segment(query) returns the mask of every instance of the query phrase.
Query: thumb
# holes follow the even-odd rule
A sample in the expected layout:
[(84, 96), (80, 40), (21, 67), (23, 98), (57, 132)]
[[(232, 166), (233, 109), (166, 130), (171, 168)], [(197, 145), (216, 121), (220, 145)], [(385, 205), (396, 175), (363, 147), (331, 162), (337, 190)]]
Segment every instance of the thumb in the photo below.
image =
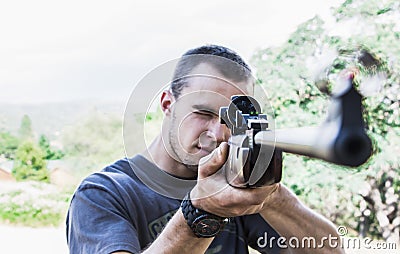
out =
[(199, 174), (200, 178), (204, 178), (212, 175), (216, 173), (224, 164), (228, 156), (229, 151), (229, 147), (227, 143), (226, 142), (222, 142), (212, 153), (200, 159), (199, 164)]

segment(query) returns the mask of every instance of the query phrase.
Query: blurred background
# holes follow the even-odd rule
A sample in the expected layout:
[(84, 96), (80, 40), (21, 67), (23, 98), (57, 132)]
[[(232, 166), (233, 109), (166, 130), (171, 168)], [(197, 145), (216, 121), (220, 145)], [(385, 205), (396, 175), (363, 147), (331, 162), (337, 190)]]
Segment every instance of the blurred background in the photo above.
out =
[[(283, 182), (295, 192), (303, 202), (335, 223), (347, 227), (349, 237), (367, 237), (388, 243), (397, 243), (397, 249), (373, 250), (369, 253), (399, 253), (400, 210), (399, 206), (400, 174), (400, 119), (399, 114), (400, 88), (400, 4), (398, 0), (260, 1), (202, 1), (195, 4), (180, 0), (162, 1), (37, 1), (17, 0), (0, 3), (0, 252), (11, 251), (15, 253), (67, 253), (64, 224), (68, 204), (75, 188), (84, 177), (125, 156), (122, 133), (124, 107), (135, 86), (145, 74), (164, 62), (177, 58), (188, 49), (208, 43), (225, 45), (235, 50), (247, 60), (256, 72), (259, 84), (267, 90), (275, 113), (277, 128), (294, 127), (319, 124), (325, 117), (329, 96), (320, 90), (332, 90), (335, 78), (344, 69), (352, 68), (356, 73), (357, 89), (366, 97), (363, 102), (366, 126), (374, 144), (374, 154), (368, 162), (358, 168), (344, 168), (309, 158), (285, 154)], [(146, 124), (156, 131), (162, 117), (158, 111), (147, 114)], [(354, 248), (348, 253), (358, 253)]]

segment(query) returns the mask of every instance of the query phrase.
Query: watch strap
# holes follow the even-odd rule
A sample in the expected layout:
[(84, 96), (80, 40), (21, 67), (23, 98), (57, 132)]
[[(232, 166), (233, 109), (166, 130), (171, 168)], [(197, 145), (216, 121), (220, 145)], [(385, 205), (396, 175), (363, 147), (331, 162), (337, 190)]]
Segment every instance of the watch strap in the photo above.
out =
[[(190, 193), (189, 191), (183, 200), (182, 199), (181, 208), (182, 212), (185, 219), (188, 225), (192, 230), (197, 237), (207, 237), (205, 236), (200, 234), (196, 231), (195, 222), (197, 218), (204, 217), (213, 218), (214, 220), (219, 221), (220, 225), (220, 231), (229, 219), (225, 218), (224, 218), (195, 207), (193, 205), (190, 198)], [(217, 232), (213, 235), (215, 235), (219, 232)]]

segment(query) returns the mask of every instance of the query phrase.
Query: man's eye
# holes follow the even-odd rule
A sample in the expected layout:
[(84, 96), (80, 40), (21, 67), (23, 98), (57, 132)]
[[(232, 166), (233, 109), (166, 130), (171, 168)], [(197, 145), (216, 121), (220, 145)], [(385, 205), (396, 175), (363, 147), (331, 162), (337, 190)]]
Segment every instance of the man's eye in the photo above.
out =
[(212, 117), (214, 116), (211, 112), (205, 111), (194, 111), (195, 114), (206, 117)]

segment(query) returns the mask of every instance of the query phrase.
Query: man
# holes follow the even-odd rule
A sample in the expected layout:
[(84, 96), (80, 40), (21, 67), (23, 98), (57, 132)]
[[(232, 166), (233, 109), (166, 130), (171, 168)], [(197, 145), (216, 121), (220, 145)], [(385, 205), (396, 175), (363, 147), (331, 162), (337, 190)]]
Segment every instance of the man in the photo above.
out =
[[(341, 252), (340, 247), (321, 244), (318, 249), (303, 245), (298, 248), (288, 248), (288, 240), (295, 237), (301, 243), (302, 239), (313, 237), (318, 245), (329, 237), (337, 237), (336, 231), (331, 223), (306, 207), (284, 185), (280, 184), (251, 189), (235, 188), (229, 185), (222, 172), (223, 166), (228, 156), (228, 146), (226, 142), (230, 135), (229, 129), (220, 123), (218, 114), (219, 108), (228, 105), (232, 95), (253, 94), (254, 84), (249, 67), (235, 52), (222, 46), (209, 45), (189, 50), (178, 62), (170, 89), (163, 92), (160, 102), (164, 117), (161, 133), (144, 152), (129, 159), (121, 160), (84, 180), (73, 197), (67, 218), (67, 235), (70, 253), (248, 253), (248, 245), (264, 253), (298, 252), (303, 253)], [(183, 188), (173, 181), (185, 181), (196, 178), (194, 186)], [(175, 180), (155, 181), (152, 176), (163, 174)], [(185, 196), (168, 194), (177, 193), (182, 190), (189, 193)]]

